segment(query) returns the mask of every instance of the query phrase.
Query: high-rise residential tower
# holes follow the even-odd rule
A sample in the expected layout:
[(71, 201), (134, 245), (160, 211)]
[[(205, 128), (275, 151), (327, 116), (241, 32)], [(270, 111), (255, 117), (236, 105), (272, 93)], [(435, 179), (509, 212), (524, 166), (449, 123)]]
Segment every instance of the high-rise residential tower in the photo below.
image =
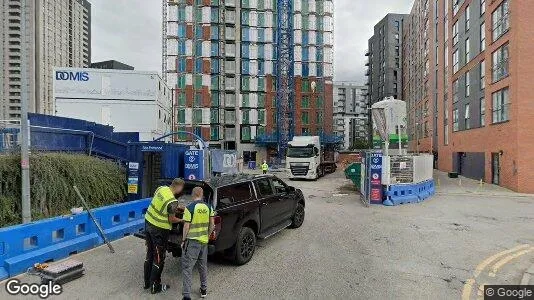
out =
[[(163, 52), (164, 74), (170, 87), (174, 90), (174, 129), (191, 131), (201, 136), (213, 147), (237, 150), (245, 156), (255, 152), (264, 157), (271, 154), (277, 145), (275, 140), (276, 124), (276, 39), (277, 15), (276, 0), (178, 0), (165, 2), (164, 14), (164, 47)], [(317, 135), (332, 132), (333, 20), (333, 0), (303, 0), (293, 2), (294, 35), (295, 113), (294, 128), (295, 134)]]
[(350, 148), (360, 147), (367, 142), (367, 138), (369, 133), (368, 112), (367, 86), (362, 86), (352, 82), (334, 82), (334, 100), (333, 107), (334, 111), (333, 118), (333, 130), (336, 135), (343, 138), (343, 144), (342, 149), (347, 150)]
[[(53, 97), (52, 93), (53, 67), (89, 67), (91, 57), (91, 4), (86, 0), (44, 0), (26, 1), (26, 8), (21, 7), (21, 0), (0, 0), (0, 13), (2, 17), (0, 32), (2, 43), (0, 47), (1, 54), (0, 72), (2, 79), (2, 84), (0, 94), (0, 119), (7, 120), (20, 120), (20, 95), (22, 82), (27, 82), (29, 86), (29, 111), (38, 113), (53, 114)], [(23, 8), (26, 13), (26, 25), (27, 31), (24, 35), (21, 31), (21, 14)], [(21, 78), (21, 65), (25, 61), (28, 65), (28, 79)], [(27, 55), (23, 61), (22, 57), (22, 49), (28, 49)]]

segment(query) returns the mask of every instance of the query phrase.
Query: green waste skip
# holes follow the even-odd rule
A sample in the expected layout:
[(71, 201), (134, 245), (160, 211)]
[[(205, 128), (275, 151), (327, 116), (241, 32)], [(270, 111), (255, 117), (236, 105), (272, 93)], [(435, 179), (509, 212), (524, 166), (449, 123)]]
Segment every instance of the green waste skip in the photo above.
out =
[(354, 184), (359, 191), (361, 184), (361, 163), (352, 163), (346, 168), (344, 172), (345, 172), (346, 178), (351, 179)]

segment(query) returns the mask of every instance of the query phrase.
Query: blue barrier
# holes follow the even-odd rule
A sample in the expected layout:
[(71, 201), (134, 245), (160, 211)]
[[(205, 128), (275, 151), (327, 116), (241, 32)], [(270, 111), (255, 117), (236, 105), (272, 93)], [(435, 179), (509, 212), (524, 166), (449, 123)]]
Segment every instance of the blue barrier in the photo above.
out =
[[(36, 263), (49, 262), (63, 258), (95, 247), (104, 243), (96, 226), (91, 220), (86, 211), (80, 214), (64, 216), (38, 221), (27, 224), (13, 226), (0, 229), (0, 280), (20, 274)], [(144, 228), (144, 214), (149, 204), (150, 198), (98, 208), (93, 210), (93, 214), (100, 224), (109, 240), (115, 240), (140, 231)]]
[(386, 200), (382, 203), (387, 206), (393, 206), (401, 204), (410, 203), (415, 203), (423, 201), (429, 198), (435, 194), (435, 188), (433, 179), (419, 183), (413, 184), (390, 185), (386, 193)]

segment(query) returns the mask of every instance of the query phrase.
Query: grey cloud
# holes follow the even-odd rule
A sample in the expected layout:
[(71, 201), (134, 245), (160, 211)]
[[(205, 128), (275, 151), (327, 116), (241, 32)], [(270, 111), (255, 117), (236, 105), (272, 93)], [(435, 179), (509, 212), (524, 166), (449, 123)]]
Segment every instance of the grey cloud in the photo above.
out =
[[(132, 65), (139, 70), (161, 71), (161, 0), (89, 0), (92, 4), (92, 61), (114, 59)], [(413, 0), (334, 0), (335, 10), (335, 49), (335, 58), (334, 62), (335, 74), (335, 80), (349, 80), (364, 83), (365, 59), (364, 52), (367, 47), (367, 41), (373, 33), (373, 26), (388, 13), (409, 13)]]

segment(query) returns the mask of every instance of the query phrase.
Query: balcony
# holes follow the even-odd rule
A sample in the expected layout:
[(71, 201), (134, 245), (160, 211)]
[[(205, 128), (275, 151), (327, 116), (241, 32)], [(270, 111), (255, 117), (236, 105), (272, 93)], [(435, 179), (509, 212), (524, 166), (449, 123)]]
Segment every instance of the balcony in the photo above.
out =
[(370, 76), (370, 73), (371, 75), (370, 69), (367, 69), (365, 73), (365, 76)]
[(367, 48), (365, 51), (365, 56), (370, 56), (370, 52)]

